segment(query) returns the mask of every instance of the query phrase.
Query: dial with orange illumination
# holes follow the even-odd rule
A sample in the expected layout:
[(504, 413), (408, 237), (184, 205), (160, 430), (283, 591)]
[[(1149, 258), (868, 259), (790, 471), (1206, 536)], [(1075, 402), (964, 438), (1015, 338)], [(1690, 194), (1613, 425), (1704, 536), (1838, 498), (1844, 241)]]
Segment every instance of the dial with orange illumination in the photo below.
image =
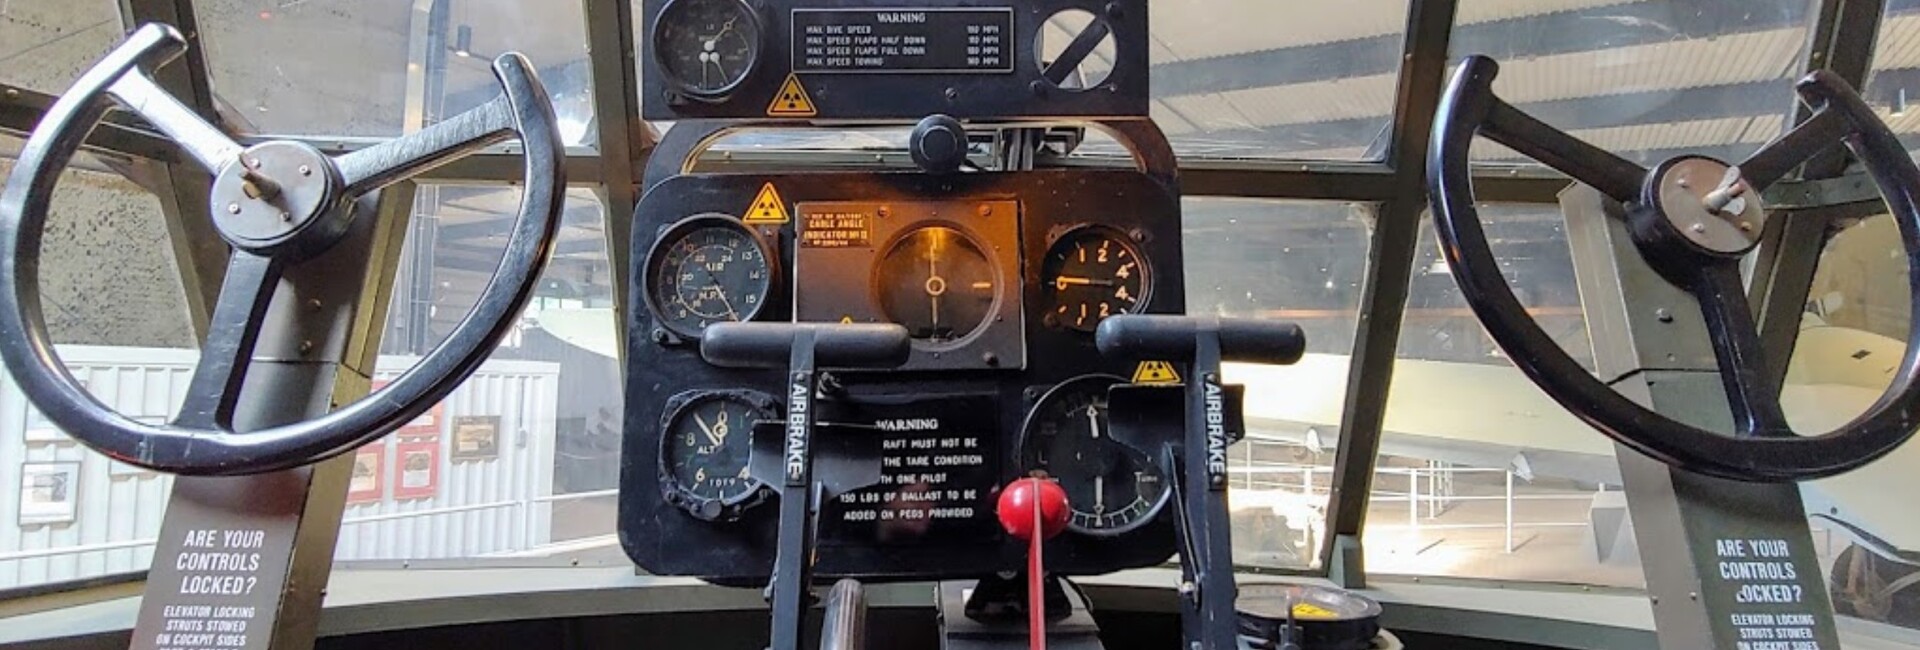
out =
[(1139, 312), (1145, 308), (1152, 285), (1150, 266), (1126, 235), (1107, 227), (1087, 226), (1066, 233), (1051, 245), (1042, 266), (1042, 279), (1046, 300), (1046, 320), (1051, 325), (1084, 332), (1093, 332), (1100, 321), (1109, 316)]

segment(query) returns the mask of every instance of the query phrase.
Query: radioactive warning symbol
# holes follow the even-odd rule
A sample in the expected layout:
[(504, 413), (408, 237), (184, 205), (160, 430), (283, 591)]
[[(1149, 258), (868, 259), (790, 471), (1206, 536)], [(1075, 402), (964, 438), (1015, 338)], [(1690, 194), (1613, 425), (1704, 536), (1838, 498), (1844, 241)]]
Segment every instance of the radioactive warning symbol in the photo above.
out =
[(768, 107), (767, 115), (771, 117), (811, 117), (817, 114), (816, 108), (796, 74), (790, 73)]
[(1172, 364), (1166, 361), (1142, 361), (1136, 369), (1131, 381), (1136, 384), (1170, 384), (1179, 383), (1181, 379)]
[(763, 186), (750, 206), (743, 220), (745, 223), (762, 224), (784, 224), (790, 220), (783, 201), (772, 183), (768, 182)]

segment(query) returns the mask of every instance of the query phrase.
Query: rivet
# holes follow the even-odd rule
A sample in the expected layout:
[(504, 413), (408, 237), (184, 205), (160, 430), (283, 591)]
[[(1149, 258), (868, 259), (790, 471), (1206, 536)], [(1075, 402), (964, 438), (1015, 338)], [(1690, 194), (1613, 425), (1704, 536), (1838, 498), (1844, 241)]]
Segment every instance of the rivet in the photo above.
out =
[(1690, 181), (1683, 177), (1676, 180), (1676, 184), (1681, 188), (1690, 188)]
[(1743, 221), (1738, 224), (1739, 229), (1744, 232), (1751, 232), (1754, 228), (1752, 223), (1747, 221)]
[(1658, 308), (1655, 312), (1655, 316), (1660, 322), (1669, 323), (1674, 320), (1672, 313), (1667, 308)]
[(1695, 233), (1704, 233), (1706, 228), (1704, 224), (1695, 222), (1690, 226), (1690, 230)]
[(1698, 596), (1697, 592), (1689, 592), (1689, 600), (1698, 600)]
[(230, 214), (239, 214), (241, 210), (241, 206), (236, 202), (230, 203), (227, 207), (227, 212)]
[(310, 352), (314, 347), (314, 343), (310, 340), (303, 340), (299, 346), (300, 353), (304, 354)]
[(310, 176), (312, 172), (311, 167), (307, 165), (302, 165), (298, 167), (298, 173), (303, 176)]
[(289, 212), (284, 211), (280, 213), (280, 217), (283, 222), (293, 222), (293, 215)]
[(978, 209), (978, 213), (980, 217), (988, 217), (992, 215), (993, 211), (991, 204), (981, 204)]

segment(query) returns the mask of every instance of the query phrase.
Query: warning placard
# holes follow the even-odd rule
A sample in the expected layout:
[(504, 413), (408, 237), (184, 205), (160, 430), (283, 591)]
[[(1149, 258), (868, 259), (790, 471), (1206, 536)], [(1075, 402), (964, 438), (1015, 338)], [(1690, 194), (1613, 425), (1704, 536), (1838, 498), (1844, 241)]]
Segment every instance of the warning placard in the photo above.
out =
[(1171, 384), (1180, 383), (1181, 379), (1173, 365), (1166, 361), (1142, 361), (1137, 367), (1131, 379), (1132, 383), (1139, 384)]
[(811, 117), (817, 115), (817, 110), (800, 80), (796, 74), (790, 73), (768, 106), (767, 115), (773, 117)]
[(747, 223), (758, 224), (784, 224), (790, 220), (786, 206), (772, 183), (768, 182), (761, 189), (749, 207), (743, 221)]

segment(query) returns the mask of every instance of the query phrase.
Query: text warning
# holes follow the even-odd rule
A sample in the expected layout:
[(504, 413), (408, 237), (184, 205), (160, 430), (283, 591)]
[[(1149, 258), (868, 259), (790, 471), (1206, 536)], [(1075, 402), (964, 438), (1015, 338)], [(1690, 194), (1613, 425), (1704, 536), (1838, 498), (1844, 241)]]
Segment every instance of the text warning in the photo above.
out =
[(1013, 27), (1012, 8), (920, 8), (842, 9), (793, 9), (792, 14), (792, 70), (797, 73), (1011, 73), (1014, 67), (1010, 43)]

